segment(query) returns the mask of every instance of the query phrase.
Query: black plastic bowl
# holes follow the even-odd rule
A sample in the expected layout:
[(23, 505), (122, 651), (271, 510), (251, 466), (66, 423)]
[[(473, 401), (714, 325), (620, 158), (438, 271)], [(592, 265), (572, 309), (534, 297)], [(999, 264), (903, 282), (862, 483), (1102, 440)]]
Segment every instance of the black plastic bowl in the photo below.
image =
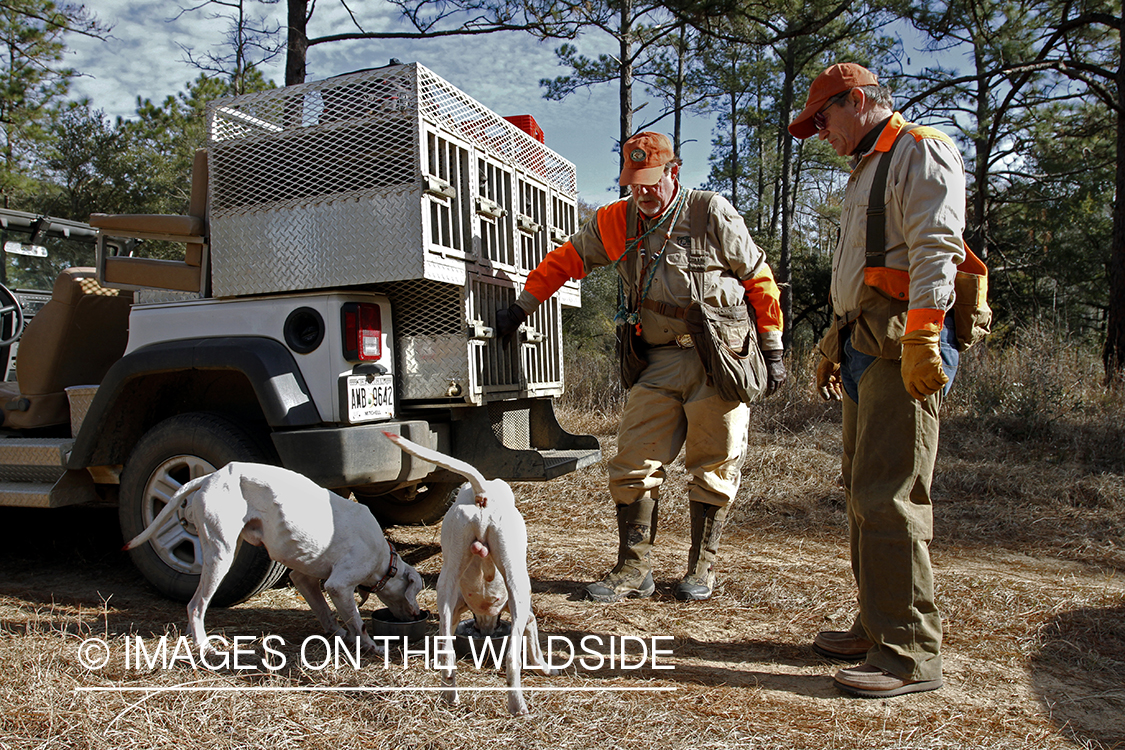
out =
[[(480, 633), (476, 628), (475, 620), (461, 620), (454, 632), (455, 637), (454, 648), (457, 655), (462, 658), (472, 658), (474, 646), (476, 655), (484, 655), (485, 660), (490, 660), (492, 651), (498, 654), (503, 654), (504, 640), (505, 636), (509, 636), (511, 632), (511, 626), (509, 622), (501, 620), (491, 636), (486, 636)], [(487, 642), (490, 638), (495, 638), (490, 652)]]
[(430, 621), (430, 612), (425, 610), (421, 611), (416, 619), (407, 621), (396, 620), (388, 608), (382, 608), (372, 612), (370, 620), (370, 634), (375, 637), (406, 638), (412, 640), (423, 638), (426, 634)]

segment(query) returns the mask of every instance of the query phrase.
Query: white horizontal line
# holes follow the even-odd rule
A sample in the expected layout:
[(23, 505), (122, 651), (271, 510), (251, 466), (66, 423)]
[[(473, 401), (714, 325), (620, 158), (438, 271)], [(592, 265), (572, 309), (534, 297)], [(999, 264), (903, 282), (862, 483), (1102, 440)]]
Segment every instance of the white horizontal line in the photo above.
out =
[[(118, 692), (127, 693), (150, 692), (357, 692), (433, 692), (451, 689), (466, 692), (505, 692), (510, 689), (506, 687), (397, 687), (321, 686), (294, 687), (278, 686), (153, 686), (149, 687), (127, 686), (87, 686), (74, 688), (74, 692)], [(521, 687), (524, 692), (653, 692), (678, 691), (678, 687)]]

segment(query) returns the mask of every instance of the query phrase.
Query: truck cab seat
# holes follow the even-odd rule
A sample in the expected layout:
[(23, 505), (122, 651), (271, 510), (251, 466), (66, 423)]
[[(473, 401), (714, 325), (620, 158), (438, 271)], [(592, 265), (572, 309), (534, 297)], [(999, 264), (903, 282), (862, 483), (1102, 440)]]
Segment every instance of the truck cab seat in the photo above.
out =
[[(99, 280), (106, 287), (129, 290), (146, 289), (162, 289), (207, 295), (209, 283), (209, 252), (207, 233), (208, 157), (206, 149), (197, 149), (193, 161), (190, 201), (187, 215), (137, 214), (92, 214), (89, 218), (90, 225), (100, 230), (98, 253)], [(109, 255), (104, 241), (105, 236), (181, 243), (186, 245), (183, 261), (138, 257)]]
[(70, 424), (69, 405), (64, 389), (70, 386), (99, 384), (112, 364), (124, 354), (128, 338), (128, 320), (133, 293), (102, 287), (96, 280), (96, 269), (77, 267), (64, 270), (55, 281), (51, 298), (28, 324), (21, 338), (16, 361), (17, 381), (0, 383), (0, 403), (3, 415), (2, 427), (23, 429)]

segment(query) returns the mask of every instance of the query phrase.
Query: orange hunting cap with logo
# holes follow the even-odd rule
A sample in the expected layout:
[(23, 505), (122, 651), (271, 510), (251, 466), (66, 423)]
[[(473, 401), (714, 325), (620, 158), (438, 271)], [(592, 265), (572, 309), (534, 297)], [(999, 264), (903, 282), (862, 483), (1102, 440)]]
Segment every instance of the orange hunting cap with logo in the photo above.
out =
[(839, 63), (831, 66), (819, 75), (812, 83), (804, 109), (788, 126), (789, 132), (798, 139), (804, 139), (815, 135), (817, 131), (814, 118), (829, 98), (852, 88), (878, 84), (878, 79), (871, 71), (855, 63)]
[(619, 180), (619, 185), (624, 186), (635, 184), (642, 185), (653, 185), (660, 181), (666, 164), (674, 159), (675, 155), (670, 140), (663, 134), (647, 131), (632, 135), (622, 147), (623, 161), (624, 165)]

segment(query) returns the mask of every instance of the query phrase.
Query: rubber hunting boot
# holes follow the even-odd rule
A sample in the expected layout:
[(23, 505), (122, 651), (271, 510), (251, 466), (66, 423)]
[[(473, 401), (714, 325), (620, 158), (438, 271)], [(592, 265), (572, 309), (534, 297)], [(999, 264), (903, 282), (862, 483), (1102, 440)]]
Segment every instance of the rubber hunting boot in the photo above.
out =
[(655, 588), (651, 572), (649, 554), (655, 540), (657, 521), (657, 500), (645, 497), (627, 505), (617, 505), (616, 510), (619, 535), (618, 563), (601, 581), (589, 584), (586, 588), (589, 599), (604, 603), (615, 602), (628, 597), (648, 597), (654, 593)]
[(680, 600), (705, 600), (711, 596), (715, 581), (714, 568), (721, 535), (728, 507), (695, 502), (689, 502), (689, 512), (691, 527), (691, 548), (689, 554), (687, 575), (676, 585), (674, 592), (675, 597)]

